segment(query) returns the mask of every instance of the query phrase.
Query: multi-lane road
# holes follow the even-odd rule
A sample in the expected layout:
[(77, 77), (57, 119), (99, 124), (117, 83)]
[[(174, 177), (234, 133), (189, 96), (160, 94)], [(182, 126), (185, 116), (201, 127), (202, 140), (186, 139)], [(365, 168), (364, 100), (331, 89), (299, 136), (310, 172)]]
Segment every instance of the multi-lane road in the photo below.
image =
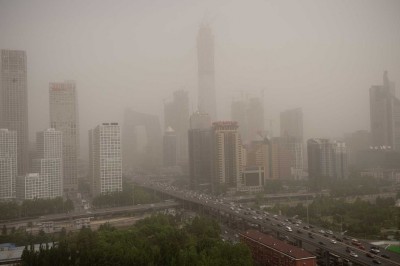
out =
[(165, 194), (184, 202), (188, 202), (202, 206), (227, 215), (232, 219), (244, 221), (251, 225), (256, 226), (260, 229), (276, 233), (279, 237), (299, 244), (305, 247), (313, 247), (313, 252), (317, 249), (329, 252), (331, 257), (338, 256), (343, 262), (350, 261), (362, 265), (400, 265), (400, 255), (381, 249), (378, 252), (370, 243), (363, 241), (359, 241), (347, 236), (343, 236), (338, 233), (314, 226), (302, 223), (295, 219), (289, 219), (283, 216), (274, 215), (267, 213), (246, 208), (237, 203), (230, 202), (207, 195), (187, 190), (182, 190), (164, 183), (150, 182), (137, 179), (134, 181), (139, 185)]

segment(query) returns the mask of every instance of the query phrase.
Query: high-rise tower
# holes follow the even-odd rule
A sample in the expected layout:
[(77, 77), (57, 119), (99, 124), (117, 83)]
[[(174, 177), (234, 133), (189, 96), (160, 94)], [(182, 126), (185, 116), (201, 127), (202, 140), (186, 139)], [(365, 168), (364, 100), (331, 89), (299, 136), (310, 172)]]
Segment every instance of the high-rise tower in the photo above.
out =
[(10, 131), (7, 129), (0, 129), (0, 200), (9, 199), (15, 198), (16, 194), (16, 187), (17, 165), (17, 133), (14, 131)]
[(78, 108), (76, 88), (75, 82), (70, 81), (57, 83), (50, 83), (49, 91), (50, 103), (50, 124), (52, 128), (62, 132), (63, 148), (63, 187), (65, 192), (77, 190), (78, 182), (78, 168), (79, 142), (79, 131)]
[(122, 163), (121, 140), (120, 126), (116, 123), (104, 123), (89, 131), (89, 160), (91, 187), (93, 196), (119, 191), (122, 191)]
[(215, 79), (214, 54), (214, 37), (212, 33), (211, 28), (207, 25), (201, 25), (198, 33), (197, 40), (198, 71), (198, 108), (201, 113), (206, 113), (210, 115), (212, 121), (217, 120), (216, 102)]
[(9, 50), (1, 50), (0, 67), (0, 128), (5, 128), (12, 131), (16, 131), (17, 135), (17, 169), (18, 175), (23, 175), (29, 171), (29, 151), (28, 128), (28, 111), (27, 88), (27, 68), (26, 55), (25, 51)]
[(383, 85), (375, 85), (370, 88), (370, 110), (371, 132), (371, 137), (372, 145), (376, 147), (384, 147), (390, 149), (400, 150), (400, 100), (395, 95), (395, 84), (389, 81), (386, 70), (383, 77)]

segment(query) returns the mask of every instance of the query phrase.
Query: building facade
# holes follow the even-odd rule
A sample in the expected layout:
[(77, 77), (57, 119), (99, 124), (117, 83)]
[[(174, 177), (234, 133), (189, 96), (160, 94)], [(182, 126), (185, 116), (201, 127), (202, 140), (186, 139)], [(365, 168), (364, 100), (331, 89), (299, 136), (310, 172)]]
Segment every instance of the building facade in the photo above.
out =
[(164, 167), (172, 167), (177, 165), (177, 159), (178, 151), (177, 147), (178, 145), (177, 143), (178, 141), (176, 133), (170, 126), (166, 131), (163, 138), (163, 163)]
[(400, 150), (400, 100), (395, 95), (395, 85), (393, 82), (389, 81), (387, 71), (385, 71), (383, 78), (383, 85), (376, 85), (371, 87), (369, 91), (370, 95), (370, 110), (371, 132), (371, 146), (378, 147), (382, 146), (397, 150)]
[(62, 132), (63, 146), (63, 188), (65, 192), (76, 191), (78, 187), (78, 167), (79, 145), (79, 124), (78, 107), (76, 86), (73, 81), (65, 81), (67, 82), (54, 83), (50, 83), (49, 88), (50, 116), (50, 127)]
[(212, 126), (212, 135), (213, 157), (213, 183), (215, 189), (219, 186), (224, 186), (229, 189), (240, 190), (240, 188), (243, 184), (243, 149), (238, 128), (237, 122), (233, 121), (223, 121), (219, 122), (214, 122)]
[(188, 91), (178, 90), (173, 93), (173, 100), (170, 102), (166, 102), (164, 106), (164, 127), (166, 130), (169, 126), (171, 128), (175, 131), (177, 142), (177, 158), (180, 163), (188, 163), (188, 134), (187, 134), (189, 127), (189, 102)]
[(47, 185), (48, 189), (48, 193), (47, 198), (63, 197), (63, 162), (62, 158), (63, 154), (63, 147), (62, 132), (51, 128), (44, 131), (37, 133), (36, 143), (37, 145), (37, 158), (33, 160), (32, 167), (32, 171), (39, 174), (42, 179), (46, 180)]
[(122, 191), (122, 164), (121, 141), (121, 137), (120, 126), (116, 123), (104, 123), (89, 131), (89, 161), (91, 186), (92, 190), (92, 195), (95, 196), (113, 192)]
[(188, 132), (189, 164), (190, 185), (193, 190), (202, 190), (211, 191), (211, 183), (213, 172), (213, 162), (212, 157), (213, 153), (212, 144), (212, 140), (211, 121), (209, 115), (196, 112), (190, 118), (190, 128)]
[(283, 137), (292, 137), (298, 139), (302, 142), (303, 142), (303, 115), (302, 110), (301, 108), (297, 108), (295, 109), (291, 109), (280, 113), (280, 136)]
[(27, 75), (27, 59), (25, 51), (9, 50), (1, 50), (0, 75), (0, 128), (4, 128), (12, 131), (16, 131), (17, 141), (17, 169), (18, 175), (25, 175), (29, 170), (29, 147), (28, 114)]
[(29, 173), (25, 175), (17, 177), (17, 197), (21, 200), (46, 199), (49, 198), (49, 186), (47, 178), (44, 176), (42, 176), (38, 173)]
[(198, 108), (201, 113), (205, 113), (210, 115), (212, 121), (216, 121), (217, 117), (216, 99), (215, 78), (214, 53), (214, 37), (210, 26), (206, 25), (201, 25), (198, 33), (197, 40), (197, 47), (198, 69)]
[(0, 200), (8, 200), (16, 198), (16, 188), (17, 166), (17, 131), (10, 131), (7, 129), (0, 129)]

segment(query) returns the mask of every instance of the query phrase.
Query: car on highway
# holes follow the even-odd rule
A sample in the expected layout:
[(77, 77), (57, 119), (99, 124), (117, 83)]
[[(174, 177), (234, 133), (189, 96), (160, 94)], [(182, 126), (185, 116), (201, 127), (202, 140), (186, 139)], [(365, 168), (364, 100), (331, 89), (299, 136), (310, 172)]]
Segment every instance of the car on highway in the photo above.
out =
[(351, 251), (350, 254), (350, 256), (357, 258), (358, 256), (355, 252)]
[(285, 228), (286, 231), (291, 232), (293, 231), (291, 227), (287, 226)]
[(390, 259), (390, 256), (385, 254), (381, 254), (381, 257), (388, 259)]
[(381, 261), (377, 260), (379, 259), (375, 259), (371, 261), (373, 261), (373, 263), (378, 264), (382, 264)]
[(333, 239), (332, 240), (331, 238), (330, 243), (335, 244), (337, 243), (337, 241)]
[(321, 241), (317, 242), (321, 245), (326, 245)]
[(371, 258), (375, 258), (375, 255), (372, 254), (367, 252), (366, 255), (367, 257)]

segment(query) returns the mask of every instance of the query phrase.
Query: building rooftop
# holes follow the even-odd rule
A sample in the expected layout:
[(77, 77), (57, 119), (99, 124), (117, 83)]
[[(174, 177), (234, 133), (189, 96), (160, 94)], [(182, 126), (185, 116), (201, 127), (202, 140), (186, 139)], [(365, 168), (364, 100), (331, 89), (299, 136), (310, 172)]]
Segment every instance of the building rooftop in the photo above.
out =
[(293, 258), (293, 259), (298, 260), (309, 258), (315, 258), (315, 256), (305, 250), (286, 243), (275, 238), (269, 235), (264, 234), (256, 230), (250, 230), (240, 234), (243, 238), (248, 238), (259, 243), (260, 244), (268, 247), (286, 255)]

